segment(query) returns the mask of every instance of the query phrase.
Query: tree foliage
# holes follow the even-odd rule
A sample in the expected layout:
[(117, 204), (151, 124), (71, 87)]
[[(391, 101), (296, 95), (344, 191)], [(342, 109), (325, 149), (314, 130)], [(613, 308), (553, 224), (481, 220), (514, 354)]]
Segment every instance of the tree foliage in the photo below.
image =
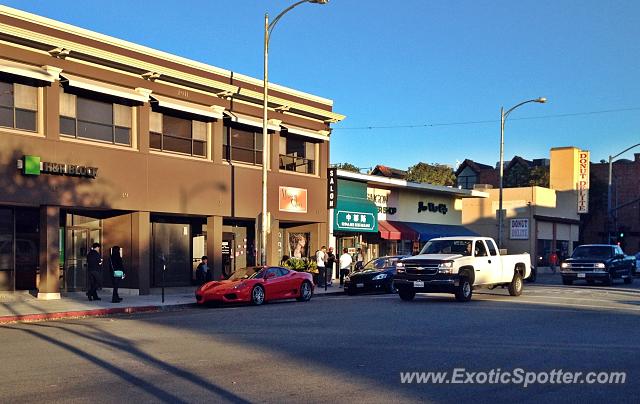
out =
[(360, 169), (356, 166), (350, 163), (344, 162), (346, 163), (341, 163), (335, 164), (335, 168), (343, 170), (358, 173), (360, 172)]
[(440, 164), (429, 164), (421, 162), (408, 168), (407, 181), (418, 182), (449, 186), (455, 184), (456, 178), (452, 168), (448, 166)]
[(506, 172), (504, 180), (504, 185), (506, 188), (523, 187), (534, 186), (549, 187), (549, 168), (541, 166), (530, 168), (522, 164), (516, 164)]
[(529, 177), (529, 186), (538, 186), (548, 188), (550, 184), (550, 175), (549, 168), (547, 167), (538, 166), (531, 169)]

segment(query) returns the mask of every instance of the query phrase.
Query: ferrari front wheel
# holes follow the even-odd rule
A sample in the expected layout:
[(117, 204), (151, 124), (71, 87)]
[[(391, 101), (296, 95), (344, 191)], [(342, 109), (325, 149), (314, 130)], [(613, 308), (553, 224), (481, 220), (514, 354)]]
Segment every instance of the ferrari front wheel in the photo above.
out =
[(300, 294), (297, 298), (298, 301), (302, 301), (302, 302), (311, 300), (312, 294), (312, 287), (309, 281), (303, 281), (300, 288)]
[(252, 289), (251, 296), (251, 303), (254, 305), (259, 305), (263, 304), (265, 299), (265, 294), (264, 289), (261, 285), (257, 285)]

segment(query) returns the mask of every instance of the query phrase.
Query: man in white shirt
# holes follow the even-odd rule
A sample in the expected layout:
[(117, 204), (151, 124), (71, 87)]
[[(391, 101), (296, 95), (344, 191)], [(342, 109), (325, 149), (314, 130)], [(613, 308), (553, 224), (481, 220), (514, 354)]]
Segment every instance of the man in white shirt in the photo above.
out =
[(352, 262), (352, 257), (348, 252), (348, 248), (343, 248), (343, 254), (340, 256), (339, 261), (340, 272), (339, 276), (340, 282), (340, 287), (344, 287), (344, 278), (350, 271), (351, 266)]
[(325, 262), (326, 258), (326, 246), (322, 246), (322, 248), (316, 252), (316, 263), (318, 268), (319, 278), (318, 287), (325, 287), (327, 273), (326, 272)]

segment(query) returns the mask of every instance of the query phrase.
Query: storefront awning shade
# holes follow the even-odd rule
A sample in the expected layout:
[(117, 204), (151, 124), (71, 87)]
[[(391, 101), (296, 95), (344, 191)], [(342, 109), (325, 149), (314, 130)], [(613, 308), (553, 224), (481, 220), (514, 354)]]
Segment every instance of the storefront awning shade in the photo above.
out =
[[(224, 111), (224, 116), (232, 122), (235, 122), (240, 124), (262, 128), (263, 126), (263, 118), (254, 117), (229, 111)], [(279, 131), (281, 129), (279, 124), (275, 124), (267, 121), (267, 130)]]
[(66, 82), (68, 86), (94, 92), (100, 93), (144, 103), (149, 101), (149, 97), (129, 88), (102, 82), (84, 77), (81, 77), (65, 73), (61, 73), (61, 78)]
[(54, 82), (58, 77), (50, 72), (40, 67), (25, 64), (6, 60), (0, 60), (0, 72), (13, 75), (48, 82)]
[(334, 210), (334, 231), (358, 232), (371, 233), (378, 232), (378, 223), (377, 218), (378, 210), (376, 205), (371, 201), (365, 198), (359, 198), (339, 196), (336, 207)]
[(419, 234), (419, 240), (423, 242), (433, 238), (442, 237), (469, 236), (478, 236), (480, 235), (463, 226), (457, 225), (428, 224), (424, 223), (407, 222), (405, 224), (411, 228), (417, 233)]
[(195, 115), (198, 115), (210, 118), (222, 119), (223, 115), (222, 110), (214, 110), (213, 107), (209, 107), (202, 105), (157, 95), (151, 95), (151, 99), (156, 102), (160, 107), (184, 112)]
[(402, 222), (398, 222), (378, 220), (378, 225), (381, 239), (394, 240), (418, 240), (418, 233)]
[(316, 131), (308, 129), (305, 129), (286, 124), (280, 125), (289, 133), (305, 137), (321, 140), (328, 141), (330, 137), (320, 132), (322, 131)]

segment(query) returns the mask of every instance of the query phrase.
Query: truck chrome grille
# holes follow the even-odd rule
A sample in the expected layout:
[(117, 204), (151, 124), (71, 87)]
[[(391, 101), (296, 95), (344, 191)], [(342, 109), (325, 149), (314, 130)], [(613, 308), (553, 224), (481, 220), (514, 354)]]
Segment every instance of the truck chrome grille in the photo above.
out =
[(438, 264), (440, 263), (434, 262), (419, 262), (421, 263), (415, 262), (416, 263), (409, 262), (405, 262), (404, 266), (406, 273), (410, 274), (423, 275), (432, 275), (438, 273)]

